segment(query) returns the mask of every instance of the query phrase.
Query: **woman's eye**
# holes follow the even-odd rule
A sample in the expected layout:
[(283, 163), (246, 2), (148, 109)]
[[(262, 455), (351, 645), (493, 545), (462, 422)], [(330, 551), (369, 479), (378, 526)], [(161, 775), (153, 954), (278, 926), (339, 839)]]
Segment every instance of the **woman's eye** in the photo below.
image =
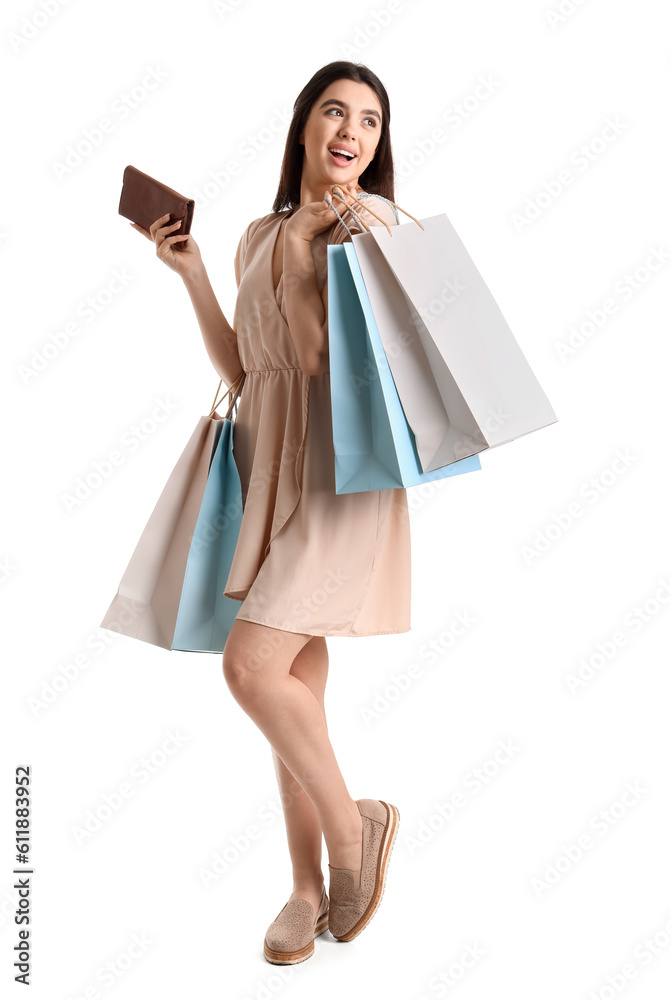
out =
[[(327, 111), (327, 114), (331, 114), (331, 112), (335, 112), (342, 115), (342, 110), (339, 108), (332, 108)], [(363, 120), (371, 123), (373, 127), (376, 127), (376, 120), (370, 117)]]

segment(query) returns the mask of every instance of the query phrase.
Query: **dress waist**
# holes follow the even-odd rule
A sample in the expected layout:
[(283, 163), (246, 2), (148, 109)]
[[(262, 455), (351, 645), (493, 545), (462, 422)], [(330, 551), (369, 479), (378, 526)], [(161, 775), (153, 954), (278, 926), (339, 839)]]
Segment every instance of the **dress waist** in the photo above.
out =
[(287, 367), (270, 367), (262, 369), (243, 369), (248, 374), (266, 374), (270, 372), (285, 371), (293, 371), (302, 372), (299, 366), (289, 366)]
[[(293, 371), (305, 374), (299, 366), (290, 366), (286, 367), (272, 367), (261, 369), (243, 369), (246, 374), (266, 374), (274, 372)], [(330, 374), (330, 370), (326, 370), (323, 372), (318, 373), (319, 375)], [(307, 376), (311, 378), (316, 376)]]

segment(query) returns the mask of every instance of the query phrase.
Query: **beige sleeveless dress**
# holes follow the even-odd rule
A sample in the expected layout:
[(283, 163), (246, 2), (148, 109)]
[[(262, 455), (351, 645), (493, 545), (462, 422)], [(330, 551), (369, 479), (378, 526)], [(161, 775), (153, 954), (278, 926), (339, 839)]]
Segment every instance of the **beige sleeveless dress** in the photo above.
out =
[[(405, 488), (346, 494), (336, 494), (329, 371), (308, 377), (301, 371), (286, 318), (283, 296), (283, 277), (273, 289), (272, 256), (282, 220), (292, 209), (253, 220), (241, 237), (234, 261), (238, 291), (233, 324), (237, 334), (239, 355), (246, 374), (234, 424), (233, 450), (241, 481), (243, 513), (237, 547), (223, 594), (242, 601), (237, 618), (284, 630), (312, 635), (357, 636), (410, 631), (411, 565), (410, 526)], [(334, 215), (334, 226), (315, 237), (311, 245), (318, 285), (327, 309), (327, 244), (351, 240)], [(396, 212), (380, 198), (370, 198), (370, 207), (391, 225), (397, 224)], [(381, 224), (364, 209), (364, 218), (370, 226)], [(346, 214), (347, 225), (355, 233), (356, 226)]]

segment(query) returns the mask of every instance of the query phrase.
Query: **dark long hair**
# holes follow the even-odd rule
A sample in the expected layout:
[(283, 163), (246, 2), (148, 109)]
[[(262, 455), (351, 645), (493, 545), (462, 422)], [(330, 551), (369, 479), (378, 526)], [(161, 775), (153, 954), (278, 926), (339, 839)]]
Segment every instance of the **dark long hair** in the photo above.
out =
[(388, 94), (380, 79), (364, 64), (341, 60), (329, 63), (316, 72), (297, 97), (293, 107), (293, 115), (286, 141), (279, 184), (273, 207), (273, 213), (298, 205), (300, 201), (300, 188), (305, 147), (299, 141), (300, 134), (317, 99), (332, 82), (344, 78), (367, 84), (376, 93), (382, 109), (381, 133), (374, 158), (359, 178), (359, 185), (367, 192), (381, 195), (394, 202), (394, 171), (389, 127), (390, 121), (390, 108)]

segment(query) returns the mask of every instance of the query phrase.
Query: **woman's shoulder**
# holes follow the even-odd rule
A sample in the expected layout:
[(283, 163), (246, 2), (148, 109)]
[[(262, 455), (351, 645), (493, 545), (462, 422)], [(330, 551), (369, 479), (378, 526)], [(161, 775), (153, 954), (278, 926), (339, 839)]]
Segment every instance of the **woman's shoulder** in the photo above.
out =
[(242, 234), (239, 240), (235, 256), (235, 270), (237, 283), (239, 287), (242, 274), (245, 268), (245, 257), (252, 242), (257, 233), (263, 233), (270, 222), (282, 216), (284, 212), (272, 212), (252, 220), (248, 225)]
[(240, 238), (239, 243), (238, 251), (244, 253), (247, 247), (258, 231), (259, 232), (265, 230), (267, 226), (280, 219), (287, 214), (289, 210), (277, 212), (271, 212), (252, 220), (248, 225)]
[(271, 212), (263, 216), (254, 219), (248, 224), (241, 237), (241, 242), (247, 240), (251, 239), (254, 235), (262, 226), (266, 221), (272, 219), (277, 216), (283, 214)]

